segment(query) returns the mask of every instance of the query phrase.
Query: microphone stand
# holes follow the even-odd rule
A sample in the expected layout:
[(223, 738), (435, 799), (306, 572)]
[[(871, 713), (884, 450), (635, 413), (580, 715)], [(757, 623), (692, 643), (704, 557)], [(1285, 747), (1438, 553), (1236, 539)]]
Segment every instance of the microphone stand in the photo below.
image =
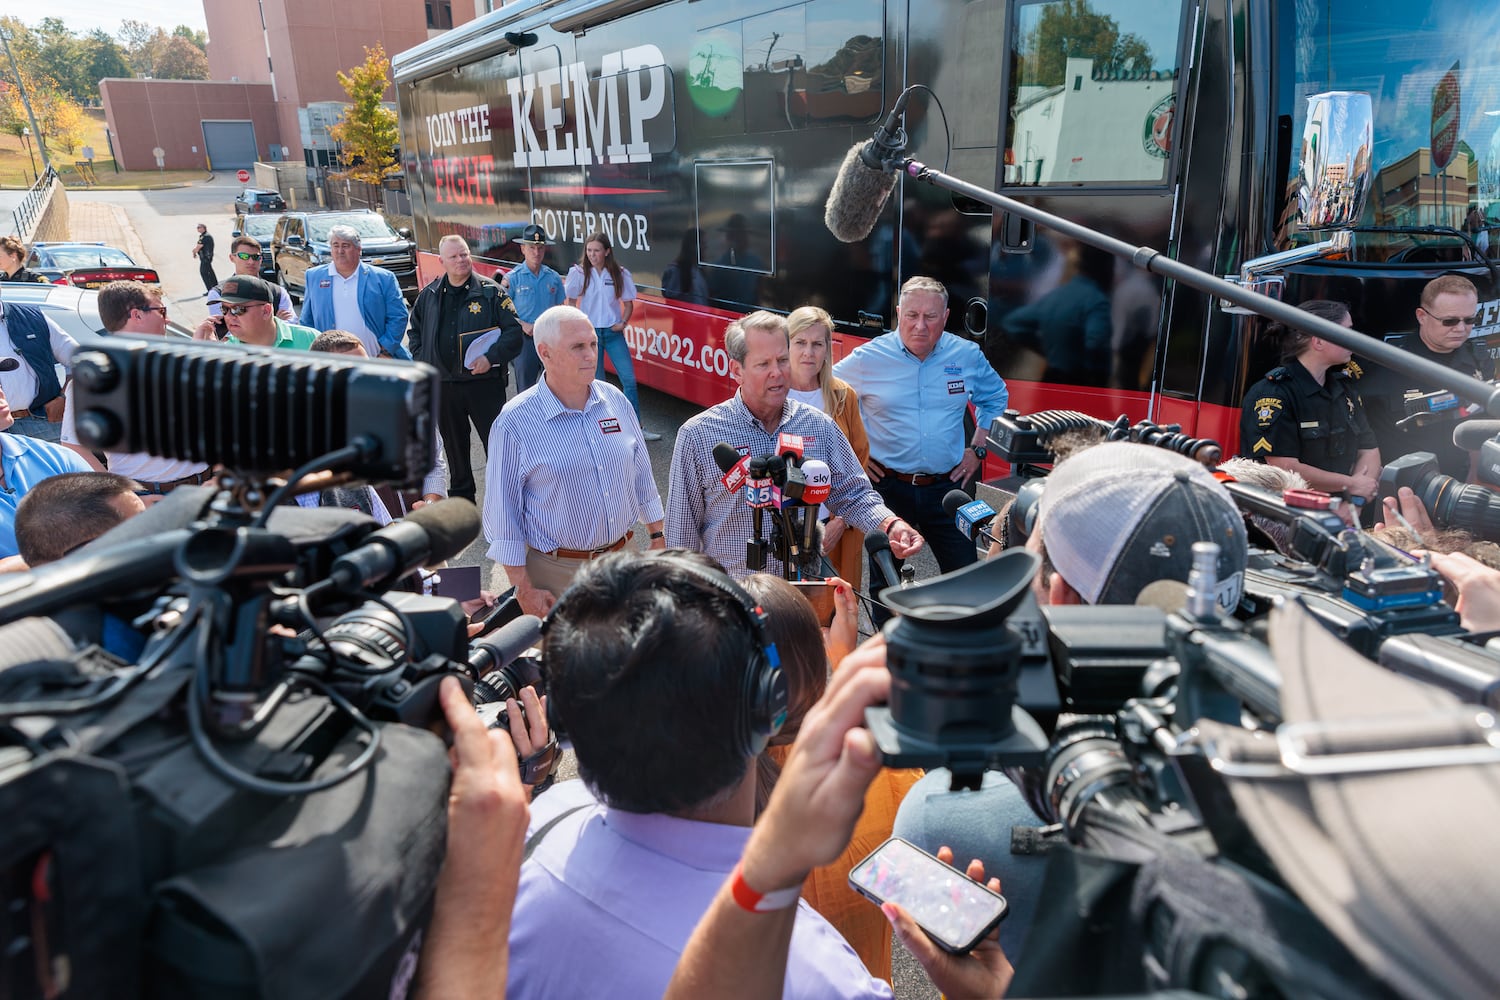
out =
[[(894, 173), (961, 195), (1015, 215), (1131, 262), (1134, 267), (1168, 278), (1199, 291), (1355, 351), (1377, 363), (1452, 392), (1466, 400), (1481, 405), (1491, 417), (1500, 417), (1500, 387), (1455, 371), (1429, 359), (1420, 358), (1376, 338), (1345, 327), (1173, 259), (1150, 247), (1136, 246), (958, 178), (905, 155), (904, 142), (899, 149), (884, 136), (879, 136), (871, 156), (861, 156), (866, 164)], [(897, 133), (897, 141), (905, 139), (904, 133)]]

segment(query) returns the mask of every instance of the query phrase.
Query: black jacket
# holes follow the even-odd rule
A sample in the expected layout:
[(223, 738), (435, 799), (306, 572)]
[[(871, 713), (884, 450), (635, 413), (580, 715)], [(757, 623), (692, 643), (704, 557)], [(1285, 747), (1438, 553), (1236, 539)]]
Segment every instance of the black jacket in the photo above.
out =
[(475, 274), (470, 275), (462, 300), (458, 328), (459, 334), (499, 327), (502, 334), (486, 353), (492, 367), (484, 375), (472, 375), (463, 365), (456, 343), (440, 343), (441, 286), (448, 281), (446, 275), (440, 276), (421, 290), (411, 310), (408, 342), (413, 358), (435, 366), (447, 381), (507, 379), (507, 365), (519, 355), (523, 341), (523, 331), (511, 300), (494, 280)]

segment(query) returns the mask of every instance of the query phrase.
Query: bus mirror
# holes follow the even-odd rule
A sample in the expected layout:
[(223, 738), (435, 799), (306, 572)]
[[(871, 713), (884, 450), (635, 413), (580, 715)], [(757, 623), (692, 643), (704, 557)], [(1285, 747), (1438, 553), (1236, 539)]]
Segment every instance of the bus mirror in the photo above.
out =
[(1361, 217), (1370, 187), (1373, 140), (1373, 116), (1370, 95), (1362, 92), (1329, 92), (1309, 96), (1299, 160), (1299, 208), (1304, 227), (1341, 229), (1353, 226)]
[(988, 307), (985, 299), (981, 297), (974, 297), (969, 300), (964, 311), (964, 324), (965, 330), (971, 337), (979, 338), (986, 332)]

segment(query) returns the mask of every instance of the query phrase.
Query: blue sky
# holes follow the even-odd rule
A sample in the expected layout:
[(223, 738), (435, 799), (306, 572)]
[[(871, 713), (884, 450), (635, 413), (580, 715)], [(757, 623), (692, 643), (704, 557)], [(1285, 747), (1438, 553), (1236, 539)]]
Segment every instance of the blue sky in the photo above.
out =
[(39, 5), (32, 0), (0, 0), (0, 16), (16, 17), (28, 25), (34, 25), (46, 16), (60, 17), (74, 32), (85, 33), (99, 27), (113, 35), (118, 31), (121, 22), (126, 19), (140, 20), (169, 30), (179, 24), (201, 29), (206, 27), (202, 3), (191, 0), (162, 0), (158, 3), (147, 0), (70, 0), (54, 5)]

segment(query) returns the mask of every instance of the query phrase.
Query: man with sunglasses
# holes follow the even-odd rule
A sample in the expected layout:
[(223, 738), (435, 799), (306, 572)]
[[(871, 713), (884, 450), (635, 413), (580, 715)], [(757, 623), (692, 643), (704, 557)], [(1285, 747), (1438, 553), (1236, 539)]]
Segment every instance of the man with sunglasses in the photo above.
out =
[[(222, 338), (232, 342), (261, 346), (307, 350), (319, 334), (317, 330), (285, 321), (274, 313), (280, 288), (254, 275), (236, 275), (224, 280), (219, 287), (224, 323), (228, 333)], [(210, 316), (194, 330), (194, 338), (202, 340), (222, 339), (214, 318)]]
[[(98, 293), (97, 306), (102, 324), (109, 334), (161, 337), (167, 332), (167, 308), (163, 303), (160, 290), (134, 281), (115, 281), (105, 285)], [(109, 452), (104, 456), (109, 471), (133, 480), (138, 484), (138, 493), (148, 504), (182, 485), (198, 485), (209, 480), (212, 472), (205, 463), (164, 458), (144, 453)], [(67, 390), (67, 403), (61, 430), (61, 442), (76, 452), (95, 470), (106, 471), (98, 456), (79, 443), (74, 422), (75, 409), (71, 382)]]
[[(261, 244), (251, 236), (242, 235), (235, 238), (231, 245), (230, 259), (235, 275), (259, 276), (262, 253)], [(285, 321), (293, 322), (297, 320), (289, 294), (281, 286), (270, 283), (280, 291), (275, 314)], [(208, 292), (206, 303), (211, 316), (222, 316), (221, 295), (218, 286)]]
[[(1368, 373), (1356, 383), (1382, 456), (1388, 460), (1422, 450), (1436, 455), (1443, 473), (1463, 481), (1470, 478), (1472, 454), (1452, 443), (1453, 426), (1464, 415), (1461, 402), (1438, 397), (1430, 402), (1419, 398), (1439, 390), (1403, 373), (1363, 363)], [(1477, 349), (1472, 339), (1479, 309), (1477, 289), (1467, 277), (1451, 274), (1435, 278), (1424, 287), (1416, 314), (1418, 330), (1395, 341), (1394, 345), (1416, 356), (1432, 360), (1455, 371), (1486, 380), (1494, 378), (1494, 361), (1485, 350)]]

